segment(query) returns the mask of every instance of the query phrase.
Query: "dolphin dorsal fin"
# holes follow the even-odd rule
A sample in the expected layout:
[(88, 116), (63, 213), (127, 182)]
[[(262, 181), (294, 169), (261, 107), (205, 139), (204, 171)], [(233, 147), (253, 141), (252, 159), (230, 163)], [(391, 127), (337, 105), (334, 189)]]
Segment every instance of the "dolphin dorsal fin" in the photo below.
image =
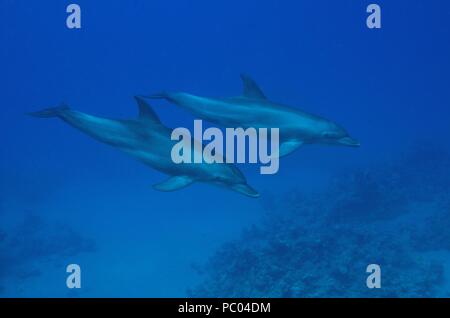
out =
[(258, 99), (267, 99), (266, 97), (255, 81), (249, 76), (245, 74), (241, 74), (241, 78), (243, 83), (243, 96), (247, 98)]
[(139, 96), (135, 96), (136, 101), (138, 105), (139, 111), (139, 119), (142, 120), (146, 121), (150, 123), (160, 124), (161, 123), (157, 115), (151, 107), (144, 99), (144, 98)]

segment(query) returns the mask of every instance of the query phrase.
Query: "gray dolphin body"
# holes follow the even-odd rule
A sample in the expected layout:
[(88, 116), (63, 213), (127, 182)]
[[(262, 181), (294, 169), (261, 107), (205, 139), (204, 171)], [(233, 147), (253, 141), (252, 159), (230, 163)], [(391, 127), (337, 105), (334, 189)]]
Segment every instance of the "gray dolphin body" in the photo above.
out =
[(57, 117), (99, 141), (108, 144), (125, 152), (147, 165), (170, 176), (167, 180), (155, 185), (155, 189), (161, 191), (174, 191), (185, 187), (195, 182), (204, 182), (219, 185), (251, 197), (259, 197), (258, 193), (248, 185), (244, 176), (238, 168), (230, 164), (208, 163), (184, 163), (178, 164), (174, 163), (171, 157), (171, 151), (176, 142), (171, 139), (171, 130), (162, 124), (155, 113), (142, 98), (136, 97), (139, 108), (139, 118), (135, 120), (116, 120), (98, 117), (72, 110), (65, 106), (47, 109), (29, 114), (33, 116), (42, 118)]
[(253, 79), (245, 75), (240, 75), (243, 82), (243, 96), (227, 98), (212, 98), (202, 97), (180, 92), (176, 93), (161, 93), (145, 97), (156, 99), (163, 98), (186, 109), (203, 119), (224, 127), (234, 128), (238, 127), (247, 128), (251, 127), (258, 128), (279, 128), (280, 134), (280, 145), (279, 156), (285, 156), (304, 144), (329, 144), (356, 147), (360, 145), (358, 141), (350, 137), (346, 130), (338, 124), (324, 118), (269, 101)]

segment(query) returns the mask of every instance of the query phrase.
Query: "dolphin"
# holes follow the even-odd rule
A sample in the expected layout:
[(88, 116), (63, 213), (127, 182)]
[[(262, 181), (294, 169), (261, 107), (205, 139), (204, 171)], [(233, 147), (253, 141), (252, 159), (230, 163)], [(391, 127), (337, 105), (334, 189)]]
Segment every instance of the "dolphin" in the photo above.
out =
[[(143, 98), (136, 96), (139, 112), (138, 120), (117, 120), (98, 117), (70, 109), (67, 105), (63, 105), (34, 112), (28, 114), (32, 116), (42, 118), (57, 117), (102, 143), (108, 144), (123, 151), (147, 165), (169, 176), (167, 180), (154, 185), (153, 188), (160, 191), (172, 191), (184, 188), (195, 182), (203, 182), (218, 185), (233, 190), (250, 197), (258, 197), (259, 193), (247, 184), (245, 177), (237, 167), (231, 164), (221, 163), (184, 163), (178, 164), (174, 163), (171, 157), (171, 151), (176, 142), (170, 139), (172, 130), (162, 124), (156, 114)], [(196, 150), (193, 146), (192, 154)]]
[(241, 74), (243, 85), (243, 94), (237, 97), (225, 98), (215, 98), (203, 97), (181, 92), (164, 92), (144, 97), (152, 99), (164, 99), (186, 109), (197, 116), (212, 123), (229, 128), (279, 128), (280, 140), (279, 156), (286, 156), (304, 144), (319, 144), (340, 145), (354, 147), (359, 147), (360, 143), (351, 137), (343, 127), (325, 118), (305, 112), (299, 109), (290, 107), (269, 101), (255, 81), (247, 75)]

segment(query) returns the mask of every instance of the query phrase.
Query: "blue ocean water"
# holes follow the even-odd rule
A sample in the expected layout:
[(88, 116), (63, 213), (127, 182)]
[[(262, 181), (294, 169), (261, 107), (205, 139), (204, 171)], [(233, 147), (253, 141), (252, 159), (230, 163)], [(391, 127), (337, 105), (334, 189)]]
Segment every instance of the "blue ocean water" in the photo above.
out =
[[(82, 29), (66, 28), (68, 1), (0, 1), (1, 160), (0, 164), (0, 297), (80, 297), (286, 296), (290, 297), (333, 296), (448, 296), (450, 291), (450, 196), (450, 124), (450, 40), (450, 2), (442, 0), (376, 1), (382, 8), (382, 29), (373, 30), (366, 27), (368, 1), (179, 0), (167, 1), (75, 1), (82, 9)], [(64, 102), (83, 112), (113, 118), (134, 118), (138, 112), (133, 96), (168, 90), (189, 92), (204, 96), (234, 96), (242, 93), (239, 73), (251, 74), (271, 100), (296, 107), (340, 123), (361, 142), (361, 148), (353, 148), (306, 145), (281, 161), (277, 175), (260, 175), (257, 165), (240, 165), (251, 185), (262, 193), (257, 200), (201, 183), (176, 192), (160, 193), (150, 187), (166, 177), (110, 147), (100, 144), (57, 119), (37, 120), (24, 114)], [(173, 104), (155, 100), (152, 104), (164, 124), (170, 127), (191, 126), (195, 117)], [(380, 291), (366, 289), (366, 267), (369, 263), (381, 263), (384, 284)], [(82, 270), (82, 289), (67, 289), (67, 264), (78, 263)]]

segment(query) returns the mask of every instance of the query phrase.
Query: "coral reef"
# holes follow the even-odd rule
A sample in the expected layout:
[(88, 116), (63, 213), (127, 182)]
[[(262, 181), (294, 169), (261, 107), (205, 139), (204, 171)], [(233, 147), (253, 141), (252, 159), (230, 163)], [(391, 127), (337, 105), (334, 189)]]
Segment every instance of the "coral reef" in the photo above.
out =
[[(294, 190), (279, 199), (273, 198), (264, 201), (265, 219), (262, 223), (244, 232), (240, 238), (221, 247), (201, 269), (204, 281), (188, 292), (193, 297), (429, 297), (442, 296), (445, 279), (445, 273), (442, 261), (427, 256), (427, 252), (450, 249), (450, 191), (450, 154), (434, 146), (416, 148), (392, 162), (379, 165), (363, 171), (357, 171), (340, 175), (327, 189), (314, 195), (302, 195)], [(369, 289), (366, 285), (366, 267), (371, 263), (380, 264), (382, 271), (382, 289)]]

